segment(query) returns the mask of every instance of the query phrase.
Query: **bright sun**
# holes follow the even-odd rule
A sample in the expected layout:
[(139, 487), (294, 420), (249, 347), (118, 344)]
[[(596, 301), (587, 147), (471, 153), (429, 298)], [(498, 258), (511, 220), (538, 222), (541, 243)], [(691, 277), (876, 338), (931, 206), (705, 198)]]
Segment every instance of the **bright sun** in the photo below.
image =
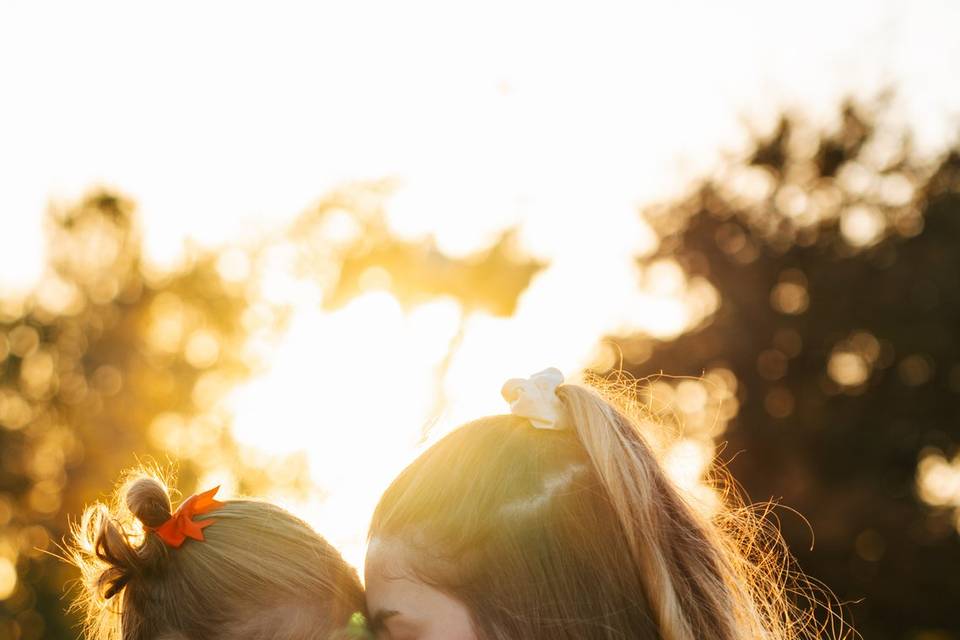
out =
[[(272, 455), (305, 454), (310, 477), (324, 497), (292, 503), (283, 496), (270, 496), (304, 517), (341, 549), (350, 562), (361, 567), (366, 527), (376, 501), (391, 479), (427, 444), (466, 420), (507, 410), (499, 392), (502, 381), (556, 365), (572, 376), (592, 365), (615, 366), (614, 351), (599, 340), (605, 335), (622, 332), (641, 332), (657, 337), (674, 335), (715, 308), (715, 297), (695, 282), (689, 282), (675, 264), (660, 262), (642, 272), (636, 268), (635, 255), (650, 248), (650, 235), (634, 211), (624, 211), (616, 237), (620, 242), (609, 242), (611, 228), (600, 229), (593, 239), (575, 226), (553, 225), (555, 254), (546, 256), (547, 267), (535, 276), (510, 317), (497, 317), (477, 310), (467, 314), (459, 301), (443, 296), (405, 309), (390, 290), (389, 280), (369, 279), (365, 289), (336, 310), (326, 310), (321, 303), (326, 293), (319, 284), (293, 276), (284, 260), (268, 266), (262, 277), (275, 302), (286, 304), (292, 312), (284, 330), (263, 355), (267, 368), (231, 392), (224, 405), (233, 417), (233, 434), (240, 443)], [(670, 465), (689, 484), (695, 484), (711, 451), (690, 451), (699, 445), (689, 440)], [(579, 241), (579, 251), (567, 252), (564, 246)]]

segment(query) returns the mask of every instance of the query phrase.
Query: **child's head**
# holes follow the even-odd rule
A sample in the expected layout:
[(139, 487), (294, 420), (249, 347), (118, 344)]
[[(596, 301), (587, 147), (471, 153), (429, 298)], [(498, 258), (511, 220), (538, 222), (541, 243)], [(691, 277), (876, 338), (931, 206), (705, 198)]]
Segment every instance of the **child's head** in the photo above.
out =
[(163, 525), (171, 522), (172, 508), (166, 484), (151, 475), (137, 474), (123, 485), (112, 508), (99, 504), (87, 508), (73, 538), (72, 557), (83, 573), (83, 590), (78, 600), (87, 610), (87, 636), (93, 640), (200, 640), (270, 638), (288, 640), (336, 638), (347, 626), (352, 614), (363, 609), (363, 591), (355, 572), (329, 544), (302, 521), (274, 505), (250, 500), (228, 500), (210, 511), (186, 519), (202, 527), (202, 541), (190, 536), (174, 547)]
[(562, 429), (534, 428), (530, 413), (487, 417), (464, 425), (436, 443), (400, 474), (380, 500), (371, 526), (367, 570), (368, 608), (375, 621), (382, 621), (390, 640), (612, 639), (701, 640), (781, 639), (806, 637), (808, 624), (786, 599), (793, 583), (776, 548), (758, 543), (770, 534), (759, 520), (729, 507), (712, 520), (699, 512), (672, 483), (635, 422), (593, 389), (578, 384), (547, 388), (556, 400)]

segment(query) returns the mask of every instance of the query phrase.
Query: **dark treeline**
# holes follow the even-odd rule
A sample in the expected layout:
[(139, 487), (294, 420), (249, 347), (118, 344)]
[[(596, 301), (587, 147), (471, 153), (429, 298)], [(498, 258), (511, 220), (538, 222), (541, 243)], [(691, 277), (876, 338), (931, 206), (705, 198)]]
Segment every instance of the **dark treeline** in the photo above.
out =
[(739, 410), (720, 439), (729, 469), (753, 501), (773, 499), (803, 515), (809, 523), (784, 508), (778, 512), (786, 538), (804, 570), (824, 582), (843, 600), (864, 638), (960, 638), (960, 576), (959, 495), (942, 495), (918, 469), (943, 471), (958, 452), (960, 440), (960, 152), (954, 151), (932, 161), (916, 158), (907, 136), (897, 137), (877, 127), (869, 111), (850, 106), (834, 131), (813, 135), (799, 121), (784, 120), (772, 138), (760, 142), (746, 165), (698, 186), (685, 200), (649, 211), (649, 219), (663, 231), (664, 239), (655, 258), (673, 257), (689, 275), (705, 277), (719, 292), (720, 308), (703, 325), (670, 342), (656, 345), (627, 367), (640, 377), (661, 371), (691, 376), (721, 365), (736, 374)]

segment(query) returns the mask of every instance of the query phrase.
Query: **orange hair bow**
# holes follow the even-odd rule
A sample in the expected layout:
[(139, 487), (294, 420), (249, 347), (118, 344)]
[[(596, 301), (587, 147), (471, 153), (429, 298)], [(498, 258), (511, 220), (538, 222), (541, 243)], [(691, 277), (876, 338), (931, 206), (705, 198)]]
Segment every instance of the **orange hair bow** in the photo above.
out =
[(176, 512), (163, 524), (156, 528), (152, 529), (166, 544), (174, 548), (179, 548), (188, 537), (200, 541), (204, 541), (203, 529), (216, 521), (211, 519), (195, 522), (192, 518), (197, 515), (205, 514), (217, 508), (222, 507), (225, 503), (215, 500), (214, 496), (221, 487), (217, 486), (212, 489), (202, 493), (193, 495), (180, 505)]

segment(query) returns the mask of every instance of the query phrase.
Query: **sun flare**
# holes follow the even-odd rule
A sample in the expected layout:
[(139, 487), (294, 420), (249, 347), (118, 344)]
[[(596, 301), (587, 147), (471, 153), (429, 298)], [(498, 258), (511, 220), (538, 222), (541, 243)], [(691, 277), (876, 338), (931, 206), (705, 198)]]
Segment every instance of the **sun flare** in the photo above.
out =
[[(318, 491), (307, 499), (281, 494), (266, 496), (301, 514), (343, 551), (349, 561), (361, 567), (367, 523), (378, 498), (394, 476), (428, 444), (466, 420), (507, 410), (498, 390), (502, 380), (557, 365), (571, 377), (590, 367), (614, 367), (614, 355), (601, 339), (607, 335), (644, 333), (652, 337), (675, 335), (716, 308), (715, 294), (684, 277), (674, 264), (658, 263), (644, 273), (636, 267), (635, 256), (650, 249), (649, 233), (635, 211), (623, 216), (619, 243), (588, 242), (579, 228), (556, 226), (544, 267), (519, 296), (514, 313), (506, 317), (467, 307), (457, 298), (439, 295), (412, 305), (402, 303), (392, 291), (391, 265), (368, 268), (345, 304), (328, 309), (324, 302), (332, 293), (296, 272), (294, 259), (267, 259), (258, 286), (274, 304), (285, 305), (289, 316), (276, 337), (258, 346), (260, 359), (268, 364), (229, 393), (222, 406), (232, 417), (232, 434), (240, 444), (268, 456), (304, 455), (309, 476)], [(687, 455), (674, 456), (682, 486), (695, 486), (705, 466), (703, 442), (676, 443)], [(439, 226), (443, 218), (442, 207), (429, 212)], [(562, 247), (580, 240), (580, 250), (571, 254)], [(344, 240), (356, 241), (357, 228)]]

